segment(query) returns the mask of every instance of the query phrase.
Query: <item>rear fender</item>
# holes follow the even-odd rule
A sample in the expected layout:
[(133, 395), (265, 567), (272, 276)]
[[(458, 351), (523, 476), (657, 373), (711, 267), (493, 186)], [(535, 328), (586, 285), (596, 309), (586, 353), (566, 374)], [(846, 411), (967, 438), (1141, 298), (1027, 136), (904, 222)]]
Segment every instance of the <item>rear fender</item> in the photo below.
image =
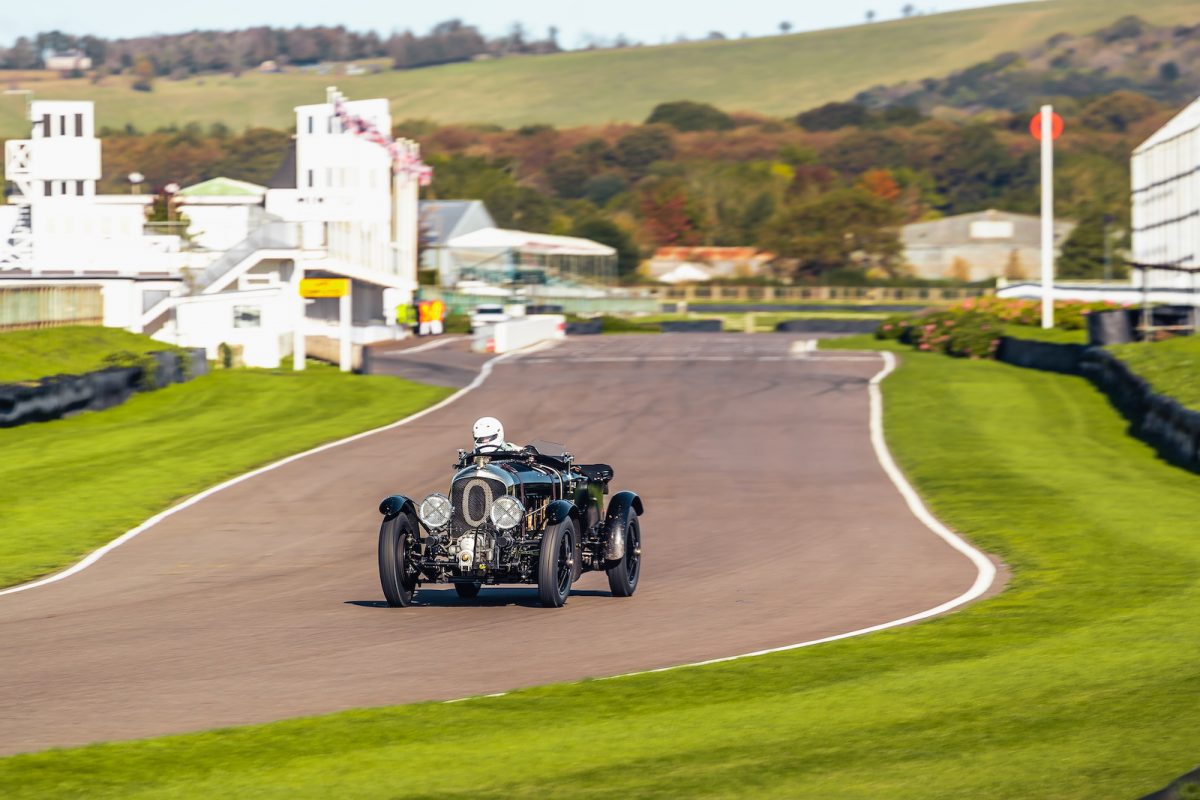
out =
[(605, 520), (605, 558), (610, 561), (616, 561), (624, 558), (625, 554), (626, 533), (625, 528), (630, 511), (640, 517), (644, 512), (644, 508), (641, 498), (633, 492), (627, 491), (622, 491), (613, 496), (608, 504)]

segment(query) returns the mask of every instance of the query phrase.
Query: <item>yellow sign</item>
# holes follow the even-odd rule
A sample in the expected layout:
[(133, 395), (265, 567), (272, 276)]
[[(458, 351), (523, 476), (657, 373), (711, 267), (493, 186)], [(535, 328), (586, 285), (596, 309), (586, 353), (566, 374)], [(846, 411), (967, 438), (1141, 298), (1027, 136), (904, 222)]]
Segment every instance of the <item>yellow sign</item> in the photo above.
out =
[(300, 296), (307, 298), (336, 298), (344, 296), (350, 292), (350, 279), (309, 278), (300, 280)]

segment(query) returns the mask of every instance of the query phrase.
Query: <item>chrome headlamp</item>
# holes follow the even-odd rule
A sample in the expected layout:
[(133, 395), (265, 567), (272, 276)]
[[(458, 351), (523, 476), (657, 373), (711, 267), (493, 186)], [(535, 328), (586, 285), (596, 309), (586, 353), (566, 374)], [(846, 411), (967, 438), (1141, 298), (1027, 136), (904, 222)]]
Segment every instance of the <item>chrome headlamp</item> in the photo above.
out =
[(525, 514), (525, 508), (518, 499), (510, 495), (505, 495), (496, 499), (491, 506), (490, 519), (497, 529), (504, 531), (510, 530), (519, 526)]
[(450, 522), (452, 509), (450, 501), (447, 497), (439, 493), (429, 494), (422, 502), (418, 510), (418, 516), (428, 529), (432, 530), (442, 528)]

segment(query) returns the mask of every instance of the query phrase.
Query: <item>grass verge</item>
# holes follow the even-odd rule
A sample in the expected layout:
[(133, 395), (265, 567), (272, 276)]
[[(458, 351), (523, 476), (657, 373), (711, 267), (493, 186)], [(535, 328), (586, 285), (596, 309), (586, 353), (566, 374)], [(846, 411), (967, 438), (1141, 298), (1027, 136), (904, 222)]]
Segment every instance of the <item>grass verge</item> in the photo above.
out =
[(668, 673), (539, 688), (447, 706), (431, 704), (363, 711), (197, 734), (0, 759), (0, 796), (179, 797), (542, 797), (551, 786), (574, 797), (882, 797), (893, 798), (1134, 797), (1163, 785), (1200, 759), (1200, 673), (1194, 668), (1200, 655), (1200, 542), (1193, 533), (1200, 506), (1200, 477), (1169, 467), (1125, 432), (1125, 423), (1090, 385), (1078, 378), (908, 351), (901, 370), (885, 383), (888, 440), (904, 468), (940, 517), (1013, 566), (1014, 578), (1004, 594), (936, 621), (799, 651)]
[(1182, 405), (1200, 411), (1200, 337), (1189, 336), (1174, 338), (1159, 342), (1137, 343), (1110, 346), (1110, 350), (1129, 366), (1135, 373), (1147, 380), (1156, 391), (1174, 398)]
[(141, 354), (152, 351), (171, 349), (171, 345), (159, 342), (147, 336), (131, 333), (121, 329), (98, 326), (70, 326), (58, 328), (14, 331), (0, 334), (0, 384), (33, 381), (46, 376), (66, 374), (79, 374), (103, 368), (107, 357), (122, 352)]
[[(386, 377), (343, 375), (334, 368), (310, 364), (305, 372), (253, 370), (221, 371), (150, 393), (138, 394), (121, 406), (98, 413), (86, 413), (70, 419), (0, 430), (0, 581), (2, 587), (60, 569), (181, 498), (247, 470), (310, 447), (399, 419), (447, 396), (452, 390)], [(71, 509), (86, 509), (86, 514), (64, 510), (64, 495)]]

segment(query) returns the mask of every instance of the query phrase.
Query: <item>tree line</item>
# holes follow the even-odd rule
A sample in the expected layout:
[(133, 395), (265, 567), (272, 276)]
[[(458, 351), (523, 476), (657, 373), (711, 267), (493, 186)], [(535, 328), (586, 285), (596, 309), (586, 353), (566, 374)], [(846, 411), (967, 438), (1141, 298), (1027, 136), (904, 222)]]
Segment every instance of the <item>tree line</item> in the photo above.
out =
[(44, 54), (77, 50), (92, 59), (94, 69), (115, 73), (136, 71), (140, 64), (148, 65), (149, 75), (182, 77), (203, 72), (240, 72), (271, 60), (280, 65), (308, 65), (322, 62), (390, 58), (394, 69), (408, 69), (469, 60), (477, 57), (559, 52), (556, 29), (551, 29), (544, 38), (533, 37), (517, 23), (505, 35), (488, 39), (475, 27), (454, 19), (437, 24), (423, 36), (409, 31), (384, 37), (373, 31), (355, 32), (340, 26), (299, 27), (287, 29), (262, 26), (229, 32), (215, 30), (114, 39), (52, 31), (18, 39), (8, 48), (0, 47), (0, 69), (32, 69), (42, 67)]
[[(683, 101), (658, 105), (645, 123), (559, 129), (542, 124), (505, 129), (492, 125), (443, 125), (415, 119), (398, 123), (393, 133), (419, 140), (436, 176), (424, 197), (483, 199), (499, 226), (593, 238), (618, 248), (622, 277), (631, 280), (640, 260), (662, 245), (753, 246), (779, 254), (790, 279), (802, 281), (852, 280), (865, 275), (904, 276), (899, 230), (905, 223), (988, 209), (1037, 213), (1039, 168), (1036, 142), (1027, 134), (1028, 113), (996, 114), (986, 120), (931, 118), (919, 113), (888, 114), (824, 107), (784, 119), (729, 113), (705, 104)], [(1171, 108), (1126, 90), (1090, 99), (1070, 118), (1056, 154), (1056, 214), (1079, 223), (1059, 263), (1064, 277), (1098, 276), (1103, 271), (1105, 231), (1119, 254), (1129, 220), (1128, 153), (1173, 113)], [(285, 159), (292, 132), (255, 128), (236, 133), (219, 124), (204, 128), (196, 124), (144, 133), (133, 130), (102, 130), (105, 172), (100, 191), (128, 192), (127, 173), (138, 171), (157, 189), (173, 181), (185, 185), (220, 175), (265, 184)]]

